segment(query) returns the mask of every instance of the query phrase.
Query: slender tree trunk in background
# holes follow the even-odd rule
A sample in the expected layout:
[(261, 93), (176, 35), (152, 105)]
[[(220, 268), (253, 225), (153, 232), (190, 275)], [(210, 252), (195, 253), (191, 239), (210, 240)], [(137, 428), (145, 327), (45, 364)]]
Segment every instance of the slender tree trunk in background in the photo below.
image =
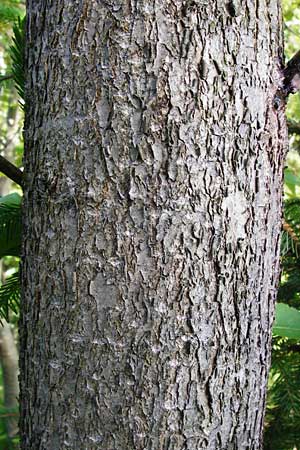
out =
[(271, 329), (279, 270), (279, 240), (281, 224), (282, 171), (286, 142), (285, 105), (272, 103), (280, 83), (281, 15), (279, 0), (234, 2), (170, 1), (69, 0), (48, 2), (28, 0), (28, 67), (25, 172), (23, 287), (23, 309), (21, 323), (21, 418), (22, 449), (133, 450), (261, 449), (266, 387), (270, 356)]
[[(0, 362), (2, 370), (4, 397), (4, 406), (10, 409), (17, 408), (19, 396), (18, 365), (18, 352), (14, 335), (10, 326), (6, 321), (2, 319), (0, 325)], [(17, 94), (14, 88), (12, 88), (9, 95), (9, 102), (7, 112), (5, 141), (0, 154), (9, 160), (12, 160), (14, 150), (18, 142), (18, 130), (20, 122), (18, 113)], [(18, 417), (13, 416), (5, 418), (5, 423), (8, 436), (11, 438), (18, 434)], [(0, 176), (0, 196), (7, 195), (11, 190), (12, 184), (11, 180), (4, 176)], [(2, 271), (2, 261), (0, 261), (0, 276), (1, 284), (4, 280), (4, 275)]]
[[(0, 326), (0, 355), (3, 378), (4, 396), (4, 405), (6, 408), (13, 409), (18, 407), (19, 390), (18, 373), (18, 353), (13, 333), (12, 332), (11, 327), (6, 321), (2, 320), (2, 324)], [(18, 434), (18, 419), (17, 414), (14, 416), (8, 416), (5, 420), (6, 427), (8, 436), (11, 438)]]

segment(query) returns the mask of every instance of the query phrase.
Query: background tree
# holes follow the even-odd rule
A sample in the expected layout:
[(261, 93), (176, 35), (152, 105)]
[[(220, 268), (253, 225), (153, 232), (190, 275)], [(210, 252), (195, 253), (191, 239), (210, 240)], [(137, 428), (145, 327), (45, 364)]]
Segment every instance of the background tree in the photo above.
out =
[[(3, 0), (0, 5), (0, 101), (1, 105), (0, 118), (0, 138), (1, 166), (3, 160), (21, 164), (20, 151), (20, 140), (22, 128), (21, 111), (18, 105), (18, 97), (12, 77), (11, 64), (11, 55), (10, 50), (13, 24), (17, 21), (18, 16), (22, 15), (24, 5), (17, 1), (9, 1)], [(8, 304), (13, 305), (11, 294), (9, 302), (3, 302), (3, 295), (0, 307), (1, 311), (0, 336), (0, 378), (1, 382), (0, 401), (0, 448), (8, 450), (16, 448), (16, 441), (15, 437), (18, 432), (18, 399), (19, 395), (18, 372), (18, 356), (16, 344), (16, 328), (12, 323), (8, 324), (5, 319), (16, 317), (13, 313), (8, 314)], [(0, 201), (0, 252), (1, 256), (0, 269), (1, 284), (17, 267), (17, 261), (15, 257), (3, 255), (11, 255), (8, 247), (12, 241), (15, 232), (20, 233), (20, 220), (17, 227), (12, 226), (12, 220), (4, 220), (13, 212), (9, 205), (9, 201), (5, 201), (2, 197)], [(0, 181), (0, 195), (5, 196), (12, 188), (12, 183), (7, 177), (1, 176)], [(11, 280), (3, 290), (3, 294), (11, 284)], [(18, 205), (18, 217), (20, 218), (19, 203)]]

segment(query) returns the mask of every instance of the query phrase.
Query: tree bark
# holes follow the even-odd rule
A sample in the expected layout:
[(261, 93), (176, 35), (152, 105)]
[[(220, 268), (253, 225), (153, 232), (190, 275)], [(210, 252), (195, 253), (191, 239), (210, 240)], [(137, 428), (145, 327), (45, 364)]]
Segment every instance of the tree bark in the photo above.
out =
[(279, 271), (279, 244), (281, 224), (282, 174), (287, 135), (283, 99), (273, 100), (282, 84), (282, 37), (280, 4), (279, 0), (215, 2), (166, 0), (158, 2), (108, 0), (70, 0), (49, 2), (28, 0), (27, 99), (25, 134), (25, 171), (23, 276), (23, 308), (21, 322), (21, 430), (23, 450), (69, 449), (84, 450), (250, 450), (261, 449), (267, 377), (270, 359), (271, 330)]

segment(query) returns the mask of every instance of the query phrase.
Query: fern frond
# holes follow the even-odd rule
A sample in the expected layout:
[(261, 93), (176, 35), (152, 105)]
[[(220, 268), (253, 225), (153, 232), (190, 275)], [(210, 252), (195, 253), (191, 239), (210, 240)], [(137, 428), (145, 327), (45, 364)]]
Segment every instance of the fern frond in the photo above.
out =
[(286, 256), (284, 255), (292, 254), (296, 256), (297, 258), (300, 254), (300, 241), (294, 231), (290, 224), (286, 222), (284, 222), (283, 227), (283, 229), (281, 237), (281, 256)]
[(292, 199), (286, 200), (284, 203), (284, 215), (285, 219), (293, 228), (299, 239), (300, 237), (300, 199), (298, 198), (294, 198)]
[(12, 61), (12, 66), (11, 70), (17, 91), (21, 99), (22, 99), (21, 106), (24, 107), (25, 73), (25, 44), (26, 40), (25, 35), (25, 30), (26, 16), (22, 19), (18, 18), (18, 22), (14, 25), (13, 30), (13, 37), (12, 39), (13, 43), (10, 48), (10, 54)]
[(282, 339), (274, 340), (273, 351), (272, 366), (269, 386), (266, 424), (265, 443), (265, 449), (280, 450), (298, 447), (300, 443), (300, 352), (292, 350), (295, 346), (292, 340)]
[(297, 265), (293, 270), (287, 271), (284, 272), (285, 280), (281, 282), (281, 284), (279, 288), (278, 293), (277, 301), (279, 302), (288, 304), (290, 306), (299, 307), (300, 293), (300, 269)]
[(21, 238), (21, 197), (15, 193), (0, 198), (0, 259), (4, 256), (20, 256)]
[(282, 257), (290, 253), (295, 255), (297, 258), (300, 253), (300, 199), (296, 198), (285, 201), (284, 208), (284, 215), (283, 230), (281, 242), (281, 251)]
[(17, 315), (19, 310), (20, 304), (20, 292), (19, 271), (8, 278), (6, 280), (0, 288), (0, 317), (9, 322), (9, 310), (12, 310)]

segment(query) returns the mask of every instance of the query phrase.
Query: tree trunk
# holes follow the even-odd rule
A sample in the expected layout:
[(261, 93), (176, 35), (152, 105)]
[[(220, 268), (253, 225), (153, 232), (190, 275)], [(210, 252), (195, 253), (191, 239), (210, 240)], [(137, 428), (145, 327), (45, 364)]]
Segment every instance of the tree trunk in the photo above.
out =
[[(1, 319), (0, 328), (0, 363), (2, 370), (4, 398), (4, 407), (10, 409), (17, 409), (19, 396), (19, 385), (18, 376), (19, 372), (18, 363), (18, 352), (13, 332), (11, 326), (3, 319)], [(6, 115), (5, 140), (1, 149), (1, 154), (8, 160), (12, 160), (15, 148), (19, 141), (20, 127), (20, 118), (18, 112), (19, 110), (16, 90), (12, 87), (8, 96), (8, 105)], [(8, 415), (4, 420), (8, 438), (10, 439), (18, 435), (18, 414), (10, 416)], [(12, 183), (10, 179), (4, 176), (0, 176), (0, 196), (8, 195), (12, 188)], [(0, 279), (1, 285), (5, 280), (5, 273), (3, 273), (2, 260), (0, 262)]]
[(193, 1), (163, 0), (159, 2), (106, 0), (68, 0), (47, 2), (28, 0), (28, 66), (25, 169), (23, 288), (23, 309), (21, 323), (21, 449), (128, 450), (261, 449), (266, 387), (270, 356), (271, 330), (279, 271), (279, 243), (281, 223), (282, 170), (287, 141), (283, 102), (273, 100), (281, 81), (282, 30), (279, 1)]
[[(2, 323), (0, 325), (0, 359), (2, 370), (4, 394), (4, 407), (10, 409), (18, 408), (19, 389), (18, 374), (18, 353), (14, 338), (14, 336), (10, 326), (6, 321), (2, 319)], [(16, 414), (9, 415), (4, 419), (7, 432), (7, 434), (10, 439), (18, 435), (18, 415)]]

